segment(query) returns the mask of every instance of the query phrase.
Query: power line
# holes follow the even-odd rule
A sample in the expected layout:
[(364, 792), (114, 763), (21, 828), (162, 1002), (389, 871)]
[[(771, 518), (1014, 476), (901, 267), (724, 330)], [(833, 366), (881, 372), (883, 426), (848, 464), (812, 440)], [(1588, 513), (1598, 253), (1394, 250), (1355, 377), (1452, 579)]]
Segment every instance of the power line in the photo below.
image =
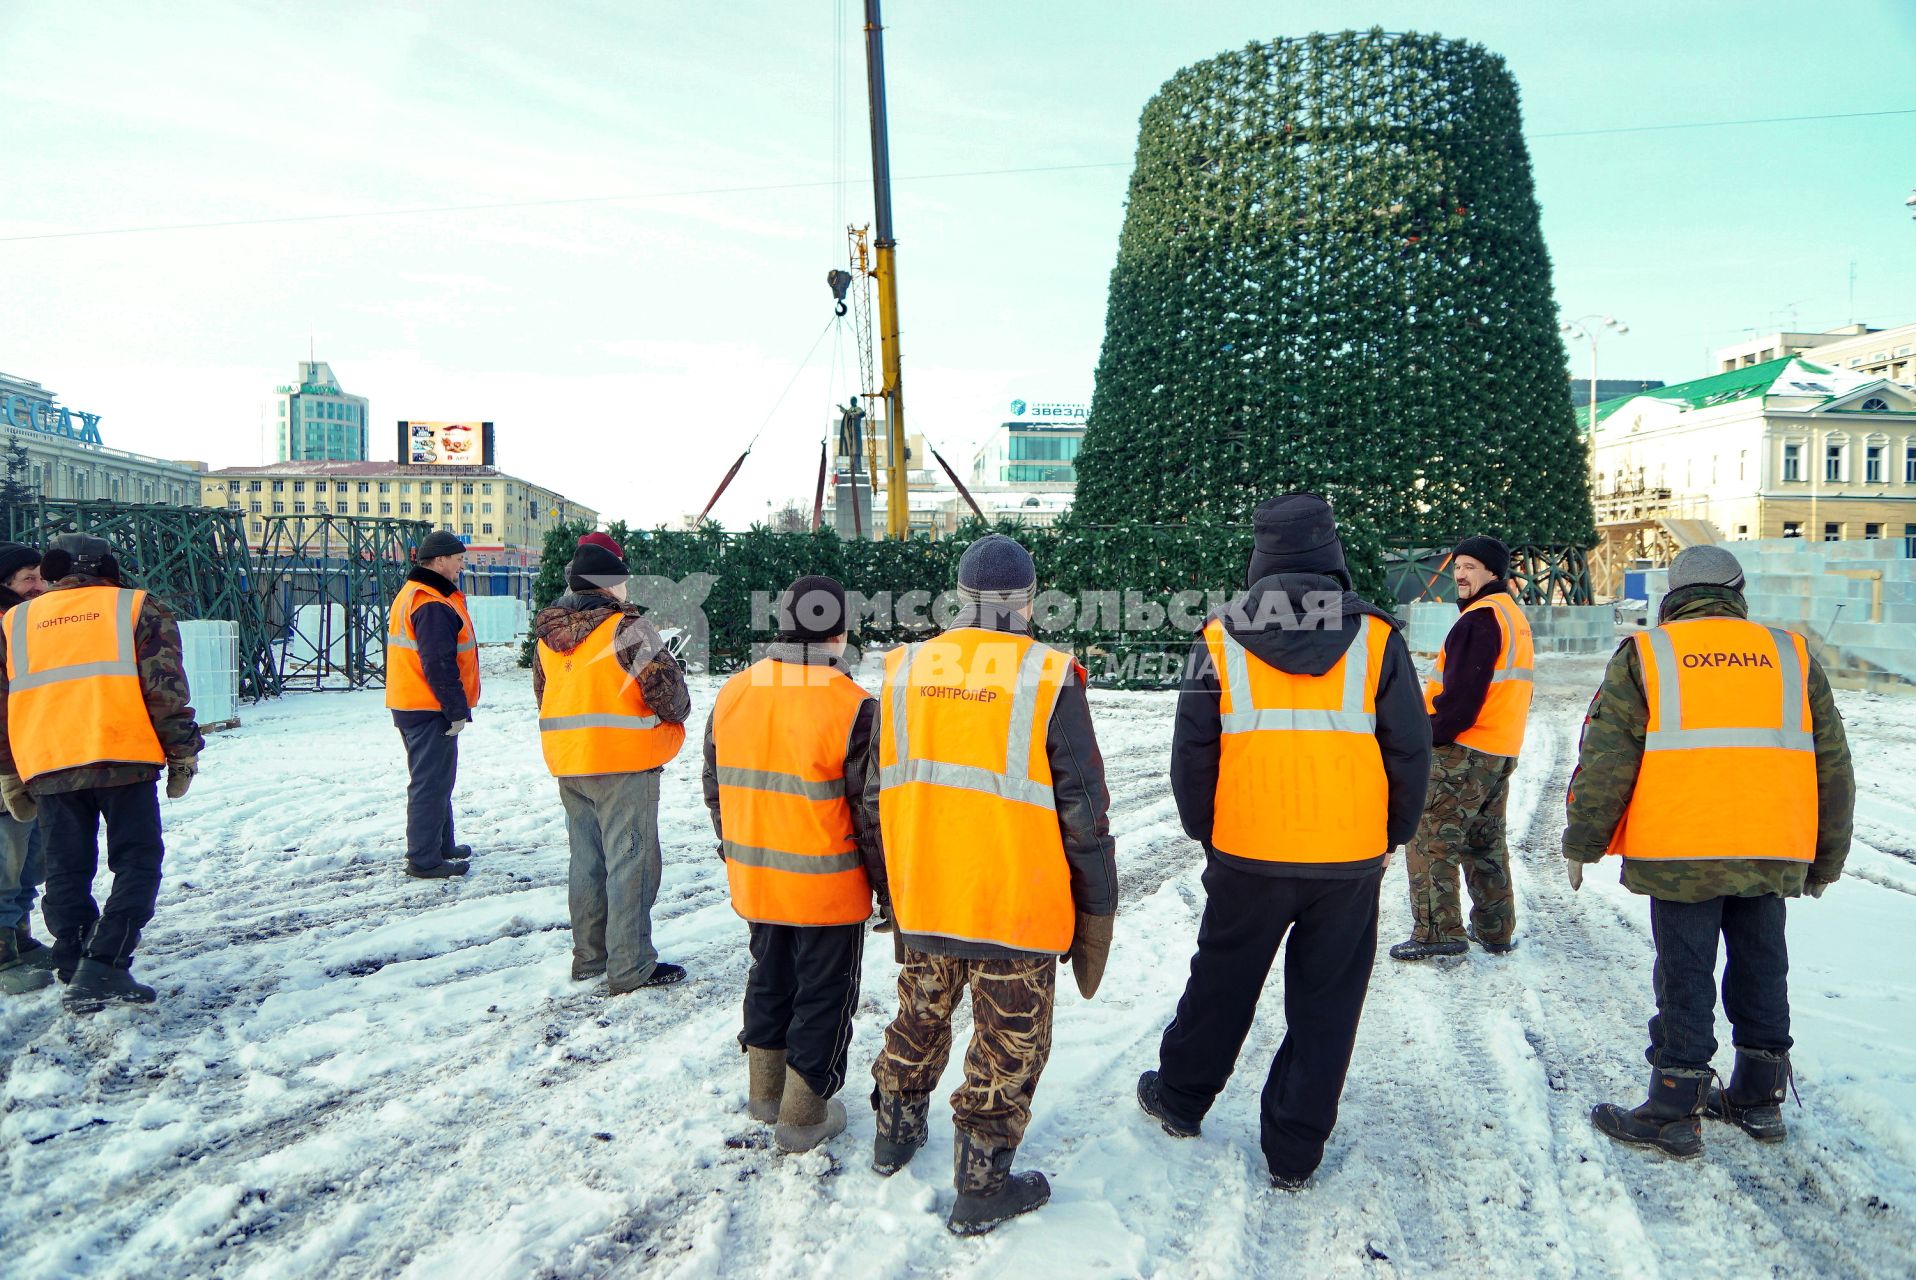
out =
[[(711, 196), (781, 192), (845, 186), (848, 179), (692, 188), (665, 191), (458, 204), (89, 229), (0, 236), (0, 243), (335, 222), (366, 219), (566, 207)], [(1916, 108), (1612, 127), (1527, 134), (1527, 140), (1542, 140), (1759, 125), (1916, 115)], [(918, 182), (1127, 168), (1131, 160), (952, 171), (894, 176), (895, 182)]]

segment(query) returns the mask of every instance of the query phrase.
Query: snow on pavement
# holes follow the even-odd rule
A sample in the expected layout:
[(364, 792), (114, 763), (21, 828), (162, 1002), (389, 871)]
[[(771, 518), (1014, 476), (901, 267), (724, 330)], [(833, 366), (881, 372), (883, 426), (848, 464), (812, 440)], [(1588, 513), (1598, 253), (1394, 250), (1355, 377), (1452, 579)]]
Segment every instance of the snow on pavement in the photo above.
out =
[[(159, 1009), (65, 1017), (52, 990), (0, 1002), (0, 1142), (6, 1151), (0, 1246), (7, 1276), (837, 1276), (1578, 1276), (1909, 1275), (1916, 1263), (1916, 1016), (1916, 805), (1906, 772), (1916, 746), (1916, 700), (1843, 694), (1862, 790), (1852, 872), (1821, 901), (1791, 904), (1800, 1110), (1789, 1107), (1790, 1142), (1772, 1149), (1710, 1123), (1704, 1160), (1682, 1165), (1614, 1147), (1587, 1124), (1593, 1102), (1640, 1098), (1651, 964), (1646, 906), (1600, 867), (1573, 897), (1555, 853), (1578, 722), (1602, 660), (1547, 657), (1510, 811), (1522, 946), (1513, 956), (1418, 968), (1379, 959), (1337, 1135), (1313, 1188), (1294, 1197), (1269, 1190), (1256, 1143), (1256, 1098), (1282, 1030), (1281, 979), (1274, 975), (1236, 1076), (1194, 1142), (1173, 1142), (1136, 1111), (1132, 1090), (1181, 991), (1201, 904), (1201, 853), (1180, 833), (1164, 774), (1171, 702), (1165, 694), (1093, 692), (1110, 775), (1124, 900), (1104, 990), (1089, 1004), (1062, 978), (1055, 1043), (1019, 1166), (1046, 1170), (1056, 1191), (1049, 1207), (975, 1242), (948, 1236), (950, 1120), (940, 1092), (930, 1147), (889, 1181), (870, 1172), (869, 1068), (893, 1002), (890, 947), (869, 946), (847, 1089), (851, 1130), (820, 1153), (780, 1158), (743, 1114), (745, 1069), (734, 1038), (747, 956), (699, 795), (694, 749), (667, 768), (661, 815), (667, 859), (655, 930), (664, 955), (691, 969), (687, 984), (612, 1000), (568, 977), (563, 813), (539, 756), (528, 676), (494, 650), (480, 716), (462, 740), (459, 835), (481, 851), (468, 880), (419, 883), (399, 874), (403, 756), (378, 692), (302, 695), (247, 710), (243, 729), (214, 738), (191, 796), (168, 804), (168, 878), (137, 969), (163, 996)], [(1380, 948), (1408, 933), (1403, 871), (1388, 873)], [(696, 681), (695, 742), (716, 684)]]

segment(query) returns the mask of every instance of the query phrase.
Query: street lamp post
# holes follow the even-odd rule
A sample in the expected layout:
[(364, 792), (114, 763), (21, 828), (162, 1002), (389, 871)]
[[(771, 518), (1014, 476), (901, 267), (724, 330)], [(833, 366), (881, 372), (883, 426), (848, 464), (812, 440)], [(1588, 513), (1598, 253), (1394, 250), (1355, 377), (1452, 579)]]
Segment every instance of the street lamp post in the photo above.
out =
[(1606, 329), (1621, 337), (1629, 332), (1628, 325), (1609, 315), (1590, 314), (1562, 322), (1559, 327), (1565, 338), (1587, 340), (1590, 352), (1589, 395), (1589, 432), (1594, 452), (1594, 435), (1597, 423), (1598, 339)]

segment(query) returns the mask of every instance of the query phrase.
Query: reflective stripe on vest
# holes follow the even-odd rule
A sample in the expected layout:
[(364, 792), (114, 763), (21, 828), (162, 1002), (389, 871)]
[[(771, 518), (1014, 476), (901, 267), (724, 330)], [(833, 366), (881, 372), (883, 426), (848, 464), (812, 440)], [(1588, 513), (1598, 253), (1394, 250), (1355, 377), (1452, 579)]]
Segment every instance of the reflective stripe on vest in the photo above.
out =
[[(1050, 786), (1030, 779), (1031, 738), (1039, 694), (1038, 685), (1047, 650), (1034, 643), (1022, 657), (1013, 685), (1011, 714), (1002, 771), (911, 757), (907, 744), (906, 709), (908, 681), (902, 678), (891, 685), (888, 724), (893, 739), (894, 757), (899, 763), (881, 768), (881, 787), (920, 782), (978, 792), (1055, 811), (1055, 798)], [(907, 645), (900, 675), (907, 675), (923, 644)]]
[(166, 759), (147, 708), (140, 676), (136, 636), (137, 621), (148, 593), (109, 585), (52, 591), (9, 610), (4, 621), (9, 688), (6, 711), (10, 746), (18, 775), (25, 781), (69, 769), (107, 763), (162, 765)]
[(624, 615), (615, 611), (599, 622), (574, 649), (561, 653), (540, 639), (534, 653), (545, 679), (539, 720), (542, 754), (550, 773), (556, 777), (603, 776), (641, 772), (662, 766), (676, 755), (685, 737), (683, 725), (662, 721), (645, 702), (642, 690), (617, 659), (615, 633)]
[(475, 632), (461, 592), (444, 593), (424, 583), (409, 580), (402, 585), (389, 611), (386, 658), (386, 706), (393, 710), (443, 711), (426, 678), (413, 625), (413, 615), (422, 598), (453, 608), (461, 624), (455, 644), (455, 656), (461, 685), (469, 706), (479, 705), (481, 683)]
[(1634, 637), (1648, 703), (1644, 750), (1624, 816), (1609, 847), (1629, 859), (1668, 862), (1728, 859), (1812, 861), (1815, 855), (1818, 801), (1814, 734), (1809, 711), (1807, 659), (1796, 634), (1733, 617), (1702, 617), (1667, 623)]
[(718, 787), (719, 826), (733, 908), (740, 917), (753, 922), (811, 927), (855, 924), (869, 918), (873, 898), (862, 855), (856, 847), (845, 769), (851, 736), (870, 696), (845, 674), (831, 666), (783, 662), (767, 658), (731, 678), (721, 689), (711, 712), (712, 767)]
[[(1514, 757), (1521, 751), (1534, 684), (1534, 646), (1528, 621), (1519, 604), (1507, 592), (1497, 592), (1472, 602), (1463, 611), (1464, 615), (1483, 608), (1494, 614), (1499, 634), (1499, 651), (1482, 706), (1478, 709), (1476, 721), (1457, 735), (1455, 742), (1486, 754)], [(1439, 650), (1434, 671), (1425, 688), (1426, 710), (1435, 713), (1435, 701), (1444, 689), (1445, 651)]]
[(934, 640), (895, 649), (886, 659), (879, 739), (880, 815), (893, 903), (901, 932), (997, 946), (1020, 952), (1062, 954), (1071, 944), (1075, 918), (1069, 873), (1045, 745), (1049, 719), (1075, 666), (1069, 656), (1022, 635), (959, 627)]
[(1371, 861), (1382, 856), (1387, 846), (1388, 783), (1376, 734), (1376, 691), (1390, 634), (1389, 624), (1368, 615), (1360, 618), (1337, 663), (1320, 676), (1286, 673), (1246, 649), (1220, 618), (1208, 622), (1203, 637), (1218, 673), (1220, 731), (1211, 846), (1224, 854), (1261, 862), (1320, 865)]

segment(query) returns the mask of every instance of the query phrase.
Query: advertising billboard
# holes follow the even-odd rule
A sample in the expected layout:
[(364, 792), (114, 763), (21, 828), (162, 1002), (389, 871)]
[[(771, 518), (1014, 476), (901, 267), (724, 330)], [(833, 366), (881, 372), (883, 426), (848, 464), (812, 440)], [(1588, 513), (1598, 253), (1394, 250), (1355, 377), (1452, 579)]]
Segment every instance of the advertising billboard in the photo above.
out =
[(492, 422), (428, 421), (403, 421), (398, 422), (397, 460), (409, 465), (452, 466), (494, 465), (494, 435)]

